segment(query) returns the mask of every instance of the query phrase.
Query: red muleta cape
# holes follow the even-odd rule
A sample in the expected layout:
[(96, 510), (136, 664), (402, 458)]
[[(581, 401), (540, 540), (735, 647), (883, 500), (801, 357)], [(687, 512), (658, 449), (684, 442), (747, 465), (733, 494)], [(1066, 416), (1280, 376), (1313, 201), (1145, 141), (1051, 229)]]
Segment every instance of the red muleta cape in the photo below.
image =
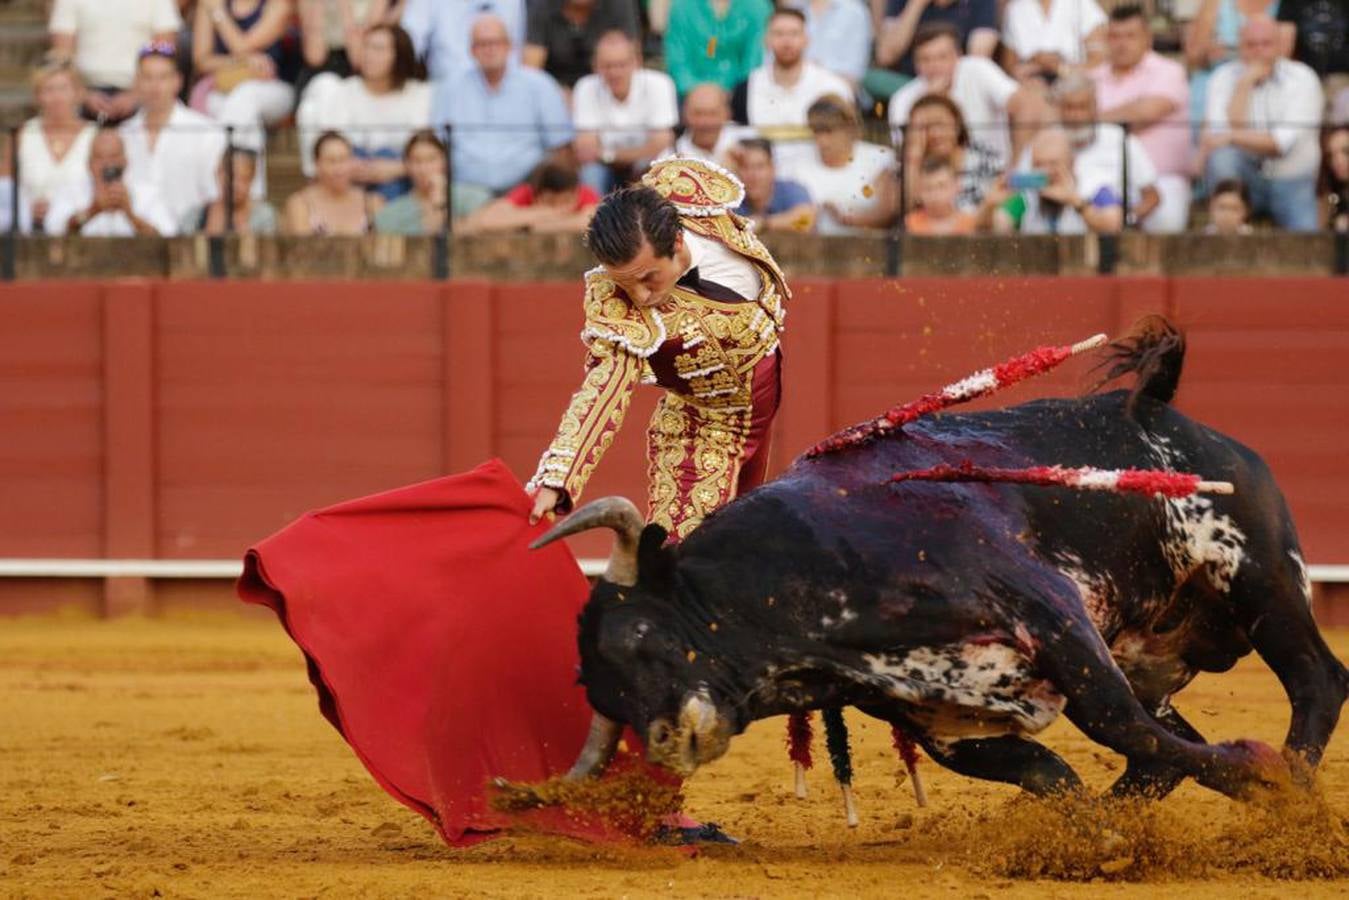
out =
[(530, 500), (506, 466), (495, 459), (467, 473), (435, 479), (311, 512), (249, 549), (237, 588), (241, 600), (271, 607), (304, 654), (323, 714), (339, 731), (380, 785), (399, 801), (429, 819), (451, 846), (468, 846), (514, 825), (594, 840), (625, 839), (596, 820), (552, 808), (509, 817), (489, 808), (487, 785), (492, 776), (533, 783), (567, 771), (583, 744), (592, 714), (577, 680), (576, 618), (590, 587), (564, 542), (533, 552), (526, 546), (548, 526), (527, 524)]

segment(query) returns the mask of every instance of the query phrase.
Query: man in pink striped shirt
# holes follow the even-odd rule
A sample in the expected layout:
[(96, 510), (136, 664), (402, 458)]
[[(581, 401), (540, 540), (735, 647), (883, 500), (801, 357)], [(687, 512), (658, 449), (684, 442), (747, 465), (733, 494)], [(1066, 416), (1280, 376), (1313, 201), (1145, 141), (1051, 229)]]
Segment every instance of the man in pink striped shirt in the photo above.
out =
[(1107, 30), (1108, 62), (1090, 71), (1097, 86), (1097, 98), (1101, 119), (1127, 126), (1140, 141), (1158, 173), (1159, 206), (1142, 222), (1144, 230), (1156, 233), (1179, 232), (1187, 226), (1191, 198), (1190, 177), (1191, 142), (1186, 116), (1189, 95), (1184, 68), (1151, 50), (1151, 33), (1142, 6), (1127, 3), (1112, 10)]

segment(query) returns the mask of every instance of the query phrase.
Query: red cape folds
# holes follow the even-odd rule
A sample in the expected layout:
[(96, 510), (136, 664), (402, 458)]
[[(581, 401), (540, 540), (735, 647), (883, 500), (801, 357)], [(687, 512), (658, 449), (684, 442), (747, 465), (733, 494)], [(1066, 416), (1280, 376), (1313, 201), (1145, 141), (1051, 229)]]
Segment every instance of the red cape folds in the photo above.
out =
[(576, 617), (590, 589), (569, 549), (561, 542), (535, 552), (526, 547), (547, 525), (528, 526), (529, 499), (505, 465), (494, 460), (462, 475), (445, 477), (313, 511), (248, 550), (237, 590), (242, 600), (271, 607), (304, 653), (323, 715), (338, 729), (383, 789), (431, 821), (450, 845), (469, 846), (513, 824), (595, 840), (619, 837), (611, 829), (552, 808), (509, 818), (489, 808), (486, 785), (493, 775), (531, 783), (567, 771), (583, 744), (592, 714), (577, 680)]

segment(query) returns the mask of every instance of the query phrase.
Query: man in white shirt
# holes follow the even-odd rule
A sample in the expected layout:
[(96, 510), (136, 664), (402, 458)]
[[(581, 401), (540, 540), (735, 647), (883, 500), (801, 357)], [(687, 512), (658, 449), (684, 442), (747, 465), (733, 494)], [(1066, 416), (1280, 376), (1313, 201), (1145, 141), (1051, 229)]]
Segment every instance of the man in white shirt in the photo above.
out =
[(674, 81), (665, 73), (642, 68), (637, 44), (623, 31), (613, 30), (600, 37), (594, 56), (594, 74), (583, 77), (576, 84), (573, 94), (573, 120), (577, 133), (574, 143), (577, 159), (582, 165), (581, 180), (602, 196), (615, 186), (631, 180), (674, 143), (674, 129), (678, 122), (678, 106)]
[(919, 75), (890, 97), (889, 114), (896, 148), (903, 144), (903, 129), (913, 105), (924, 95), (932, 93), (948, 96), (960, 109), (972, 139), (995, 153), (1005, 167), (1014, 158), (1037, 126), (1047, 120), (1048, 109), (1033, 91), (1020, 86), (989, 59), (979, 56), (961, 55), (958, 31), (952, 25), (938, 22), (920, 28), (913, 41), (914, 66)]
[(694, 87), (685, 98), (683, 109), (684, 132), (676, 141), (671, 155), (690, 157), (725, 165), (731, 152), (736, 148), (740, 140), (751, 135), (753, 130), (731, 123), (731, 112), (728, 94), (720, 85), (708, 82)]
[(151, 40), (173, 42), (182, 25), (176, 2), (170, 0), (55, 0), (48, 25), (51, 36), (53, 56), (72, 60), (89, 89), (85, 99), (86, 114), (114, 124), (130, 116), (136, 109), (136, 98), (131, 88), (134, 77), (134, 67), (137, 51)]
[(993, 229), (998, 233), (1053, 234), (1118, 233), (1123, 226), (1122, 203), (1118, 190), (1098, 167), (1080, 165), (1075, 158), (1068, 132), (1056, 126), (1044, 129), (1036, 135), (1029, 148), (1029, 171), (1042, 176), (1042, 185), (1037, 188), (1027, 188), (1012, 195), (993, 212)]
[(135, 88), (141, 110), (119, 128), (126, 150), (128, 181), (152, 183), (177, 223), (190, 212), (210, 204), (217, 196), (216, 171), (225, 148), (224, 128), (213, 120), (188, 108), (177, 99), (183, 84), (171, 44), (152, 44), (142, 50), (137, 65)]
[(68, 185), (52, 197), (46, 221), (49, 235), (76, 234), (87, 237), (171, 236), (176, 233), (176, 224), (151, 183), (130, 183), (126, 177), (127, 159), (122, 139), (114, 129), (102, 129), (95, 137), (91, 145), (89, 162), (90, 176), (87, 180)]
[(855, 94), (848, 80), (807, 59), (808, 40), (805, 16), (799, 9), (780, 6), (770, 17), (765, 40), (770, 58), (750, 73), (748, 79), (736, 88), (732, 103), (733, 115), (765, 135), (779, 139), (792, 136), (806, 138), (807, 111), (816, 100), (830, 94), (851, 101)]
[[(1146, 224), (1160, 206), (1157, 171), (1137, 137), (1126, 134), (1122, 126), (1099, 121), (1095, 83), (1082, 72), (1074, 72), (1057, 80), (1053, 92), (1059, 121), (1072, 146), (1075, 170), (1083, 180), (1093, 185), (1107, 185), (1120, 199), (1125, 196), (1125, 161), (1127, 152), (1127, 175), (1130, 223)], [(1188, 206), (1188, 189), (1184, 200)]]
[(1319, 130), (1323, 108), (1323, 91), (1314, 71), (1303, 63), (1279, 57), (1279, 28), (1271, 18), (1250, 17), (1240, 33), (1239, 59), (1223, 64), (1213, 74), (1208, 84), (1204, 133), (1199, 148), (1209, 189), (1224, 179), (1240, 179), (1250, 194), (1253, 212), (1267, 213), (1280, 228), (1296, 231), (1317, 230), (1316, 179), (1320, 163)]

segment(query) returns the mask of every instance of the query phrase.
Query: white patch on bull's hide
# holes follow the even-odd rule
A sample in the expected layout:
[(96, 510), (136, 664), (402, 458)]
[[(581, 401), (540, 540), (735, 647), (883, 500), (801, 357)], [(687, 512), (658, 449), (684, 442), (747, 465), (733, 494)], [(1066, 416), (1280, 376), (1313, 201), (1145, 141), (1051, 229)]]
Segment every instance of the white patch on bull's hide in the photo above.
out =
[(1289, 550), (1288, 555), (1296, 567), (1303, 596), (1309, 608), (1313, 602), (1313, 588), (1308, 569), (1300, 552), (1296, 550)]
[(1171, 695), (1180, 690), (1194, 678), (1195, 671), (1183, 662), (1176, 641), (1184, 639), (1184, 631), (1178, 630), (1161, 635), (1143, 631), (1125, 631), (1116, 635), (1109, 648), (1112, 657), (1142, 702), (1167, 703)]
[(857, 619), (857, 613), (847, 607), (848, 595), (844, 590), (835, 588), (826, 595), (826, 599), (835, 603), (839, 609), (837, 617), (825, 615), (820, 618), (820, 625), (824, 628), (831, 628), (837, 625), (845, 625)]
[(1119, 610), (1115, 602), (1116, 592), (1113, 582), (1108, 575), (1089, 572), (1080, 556), (1067, 551), (1056, 553), (1051, 559), (1056, 568), (1078, 588), (1084, 609), (1098, 632), (1105, 633), (1119, 626)]
[[(1211, 582), (1216, 589), (1227, 592), (1244, 558), (1245, 535), (1227, 515), (1215, 515), (1211, 498), (1200, 496), (1157, 499), (1164, 506), (1166, 531), (1161, 549), (1178, 581), (1183, 581), (1200, 568), (1205, 568)], [(1164, 468), (1176, 470), (1178, 460), (1169, 439), (1164, 436), (1144, 433), (1143, 439)]]
[(930, 648), (919, 648), (900, 654), (864, 655), (872, 676), (869, 680), (893, 697), (919, 707), (915, 715), (931, 733), (953, 738), (1019, 733), (1036, 733), (1048, 726), (1060, 713), (1066, 701), (1049, 683), (1035, 674), (1029, 660), (1014, 648), (1003, 644), (953, 644)]

